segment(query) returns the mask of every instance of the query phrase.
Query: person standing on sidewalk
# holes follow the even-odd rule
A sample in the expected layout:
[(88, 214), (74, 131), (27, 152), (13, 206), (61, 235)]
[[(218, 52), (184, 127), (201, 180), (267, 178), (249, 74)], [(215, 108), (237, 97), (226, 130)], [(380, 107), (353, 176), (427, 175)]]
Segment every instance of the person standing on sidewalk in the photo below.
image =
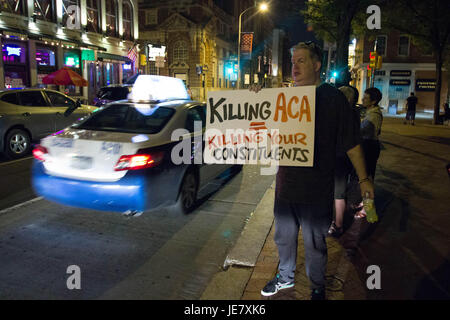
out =
[(372, 87), (367, 89), (366, 89), (362, 100), (363, 104), (367, 109), (366, 115), (361, 123), (361, 127), (362, 147), (364, 152), (365, 160), (367, 167), (367, 173), (374, 181), (376, 168), (376, 164), (380, 154), (380, 144), (378, 138), (381, 132), (381, 128), (383, 120), (381, 109), (378, 105), (382, 98), (382, 93), (376, 88)]
[[(328, 231), (328, 235), (338, 238), (343, 234), (343, 229), (344, 215), (346, 208), (346, 197), (348, 186), (348, 180), (353, 168), (351, 163), (348, 157), (342, 148), (338, 148), (335, 167), (335, 178), (334, 197), (335, 219), (332, 223)], [(357, 131), (360, 126), (360, 118), (359, 113), (356, 109), (356, 104), (359, 97), (359, 92), (355, 87), (348, 85), (339, 87), (339, 89), (346, 97), (353, 111), (353, 122)]]
[[(311, 293), (311, 299), (316, 300), (325, 299), (325, 276), (327, 261), (327, 251), (326, 236), (332, 219), (334, 184), (334, 171), (337, 146), (340, 145), (349, 157), (358, 174), (362, 193), (368, 192), (371, 198), (375, 197), (372, 181), (367, 177), (363, 153), (359, 144), (360, 140), (359, 132), (352, 123), (352, 111), (344, 95), (337, 88), (325, 83), (321, 84), (320, 75), (322, 56), (322, 50), (312, 42), (298, 44), (291, 49), (292, 61), (292, 75), (296, 86), (316, 86), (316, 99), (315, 140), (314, 163), (313, 167), (298, 167), (280, 166), (276, 178), (276, 184), (274, 210), (275, 222), (275, 242), (278, 248), (280, 262), (278, 274), (262, 289), (261, 294), (265, 296), (270, 296), (275, 294), (280, 290), (293, 287), (297, 256), (297, 247), (299, 227), (301, 227), (304, 240), (306, 273), (310, 281)], [(249, 90), (258, 91), (255, 87)]]
[(407, 99), (407, 109), (406, 118), (404, 122), (405, 125), (409, 119), (410, 124), (414, 126), (414, 122), (416, 113), (416, 106), (418, 102), (418, 98), (414, 95), (414, 92), (411, 92), (411, 94)]

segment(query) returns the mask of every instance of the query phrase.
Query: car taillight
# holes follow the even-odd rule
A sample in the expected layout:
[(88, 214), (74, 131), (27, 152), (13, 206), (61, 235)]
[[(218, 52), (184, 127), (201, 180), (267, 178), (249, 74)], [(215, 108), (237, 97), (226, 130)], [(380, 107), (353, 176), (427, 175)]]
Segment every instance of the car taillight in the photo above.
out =
[(40, 145), (37, 145), (32, 151), (34, 158), (40, 161), (45, 161), (44, 155), (47, 154), (48, 154), (48, 149)]
[(136, 170), (154, 167), (160, 164), (163, 158), (164, 154), (163, 152), (156, 152), (152, 153), (142, 154), (128, 155), (124, 155), (120, 157), (114, 168), (115, 171), (130, 170)]

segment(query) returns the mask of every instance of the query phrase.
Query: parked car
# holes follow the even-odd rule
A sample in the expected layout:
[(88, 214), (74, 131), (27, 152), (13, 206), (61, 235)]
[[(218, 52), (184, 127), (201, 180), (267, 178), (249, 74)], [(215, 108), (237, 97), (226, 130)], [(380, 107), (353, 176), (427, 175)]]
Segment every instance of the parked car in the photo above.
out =
[[(66, 205), (100, 210), (122, 212), (141, 212), (163, 206), (168, 206), (178, 212), (188, 213), (195, 207), (198, 191), (226, 170), (233, 166), (229, 164), (206, 164), (202, 161), (192, 161), (204, 146), (204, 141), (192, 138), (203, 134), (206, 120), (206, 104), (189, 100), (182, 80), (171, 78), (165, 88), (170, 88), (169, 95), (178, 92), (177, 100), (157, 99), (143, 103), (141, 98), (146, 92), (140, 92), (139, 103), (131, 101), (116, 102), (106, 106), (86, 119), (66, 129), (63, 133), (45, 138), (33, 152), (35, 158), (33, 166), (32, 181), (35, 192), (46, 199)], [(172, 158), (172, 149), (181, 142), (172, 140), (172, 132), (183, 127), (188, 131), (183, 137), (190, 150), (189, 161), (180, 163)], [(194, 131), (194, 121), (202, 121), (203, 130)]]
[(94, 99), (93, 102), (95, 106), (100, 107), (105, 105), (111, 102), (127, 99), (128, 95), (131, 91), (132, 85), (123, 84), (125, 85), (111, 85), (106, 87), (102, 87), (99, 91), (97, 95)]
[(84, 105), (68, 96), (57, 91), (45, 89), (18, 89), (16, 90), (4, 90), (0, 91), (0, 151), (8, 157), (12, 159), (22, 157), (30, 151), (32, 143), (50, 134), (67, 127), (81, 118), (91, 113), (97, 108), (90, 106)]

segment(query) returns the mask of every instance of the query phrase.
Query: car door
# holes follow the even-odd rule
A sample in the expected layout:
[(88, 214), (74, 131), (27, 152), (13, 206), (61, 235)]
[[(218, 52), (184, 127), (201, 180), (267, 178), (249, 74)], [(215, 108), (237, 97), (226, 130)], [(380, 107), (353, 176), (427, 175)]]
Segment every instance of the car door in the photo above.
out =
[[(203, 110), (202, 106), (198, 105), (192, 107), (187, 110), (186, 121), (185, 128), (191, 133), (192, 153), (194, 158), (197, 153), (201, 153), (202, 164), (200, 166), (200, 186), (203, 186), (207, 183), (213, 178), (214, 174), (214, 169), (211, 164), (207, 164), (203, 162), (203, 155), (204, 145), (203, 136), (206, 124), (206, 115)], [(195, 131), (196, 127), (194, 126), (196, 121), (202, 123), (201, 131)]]
[(48, 135), (54, 131), (53, 115), (51, 109), (41, 91), (42, 90), (30, 90), (28, 91), (19, 91), (18, 94), (19, 101), (18, 112), (19, 119), (32, 134), (33, 139), (39, 139)]
[(51, 108), (53, 114), (54, 124), (54, 130), (55, 132), (63, 129), (69, 126), (75, 122), (85, 114), (81, 115), (79, 110), (74, 110), (70, 115), (66, 116), (65, 113), (68, 108), (75, 107), (76, 103), (73, 99), (65, 95), (58, 92), (46, 90), (44, 93), (48, 98)]

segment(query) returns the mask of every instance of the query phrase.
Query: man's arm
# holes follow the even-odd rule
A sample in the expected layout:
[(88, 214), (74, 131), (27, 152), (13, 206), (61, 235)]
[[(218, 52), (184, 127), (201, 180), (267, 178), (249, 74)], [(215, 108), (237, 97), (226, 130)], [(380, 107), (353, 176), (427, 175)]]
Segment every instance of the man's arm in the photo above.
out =
[(360, 183), (360, 187), (363, 198), (367, 191), (369, 194), (369, 198), (374, 199), (374, 187), (372, 181), (368, 179), (369, 177), (367, 176), (365, 160), (361, 146), (359, 144), (346, 152), (353, 165), (355, 169), (359, 179)]

